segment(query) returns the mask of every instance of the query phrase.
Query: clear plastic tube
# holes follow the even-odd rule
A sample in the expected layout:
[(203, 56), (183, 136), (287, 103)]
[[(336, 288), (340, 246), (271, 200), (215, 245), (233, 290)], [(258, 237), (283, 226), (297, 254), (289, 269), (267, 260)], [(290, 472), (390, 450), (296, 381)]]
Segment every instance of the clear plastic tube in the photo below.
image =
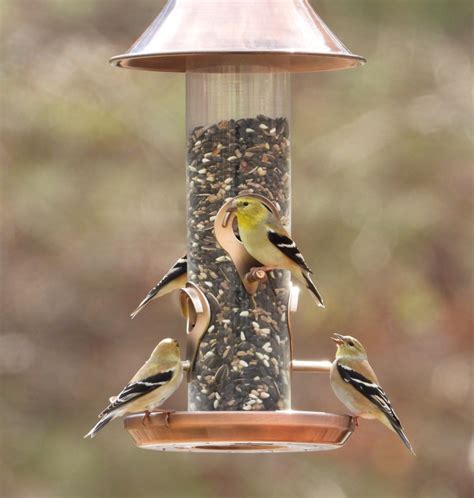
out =
[(290, 155), (289, 144), (290, 94), (290, 75), (267, 67), (249, 66), (220, 66), (208, 70), (199, 68), (187, 72), (187, 127), (188, 139), (187, 180), (188, 278), (206, 294), (212, 310), (210, 325), (201, 342), (188, 388), (188, 408), (192, 411), (227, 410), (274, 410), (291, 408), (290, 367), (291, 346), (288, 324), (288, 305), (291, 280), (287, 271), (277, 270), (270, 273), (268, 283), (262, 284), (254, 297), (247, 294), (232, 262), (217, 242), (213, 230), (213, 221), (219, 209), (226, 200), (246, 190), (263, 195), (276, 205), (287, 227), (290, 219)]

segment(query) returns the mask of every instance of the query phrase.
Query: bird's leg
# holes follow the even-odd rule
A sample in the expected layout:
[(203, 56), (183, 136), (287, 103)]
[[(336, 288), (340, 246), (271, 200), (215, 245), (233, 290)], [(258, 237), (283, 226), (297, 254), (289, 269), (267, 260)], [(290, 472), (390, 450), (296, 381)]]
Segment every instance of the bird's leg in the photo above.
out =
[(169, 418), (170, 414), (175, 412), (175, 410), (168, 410), (166, 411), (165, 420), (165, 424), (168, 429), (169, 427)]
[[(144, 413), (144, 415), (142, 419), (142, 425), (148, 425), (150, 422), (150, 412), (149, 410), (145, 410)], [(145, 424), (145, 421), (147, 421), (147, 424)]]
[(274, 295), (277, 296), (277, 293), (278, 289), (275, 289), (272, 279), (267, 277), (267, 281), (269, 286), (272, 290)]
[(168, 429), (169, 426), (169, 418), (170, 414), (175, 412), (175, 410), (159, 409), (154, 409), (153, 412), (156, 412), (165, 414), (165, 424)]
[(272, 266), (263, 266), (261, 267), (265, 272), (269, 272), (272, 271), (276, 269), (276, 267)]

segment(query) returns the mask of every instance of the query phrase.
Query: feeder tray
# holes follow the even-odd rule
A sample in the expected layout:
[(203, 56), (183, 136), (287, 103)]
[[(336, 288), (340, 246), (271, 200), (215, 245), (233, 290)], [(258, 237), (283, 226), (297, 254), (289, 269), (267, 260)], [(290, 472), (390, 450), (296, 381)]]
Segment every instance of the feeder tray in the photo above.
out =
[(256, 453), (263, 453), (317, 451), (336, 449), (342, 446), (352, 434), (355, 425), (351, 416), (316, 412), (293, 411), (271, 412), (174, 412), (168, 416), (164, 413), (153, 413), (144, 421), (143, 414), (131, 415), (124, 420), (125, 427), (139, 448), (163, 451)]
[[(152, 413), (145, 419), (143, 413), (131, 415), (124, 419), (124, 426), (139, 448), (161, 451), (221, 452), (234, 453), (261, 453), (322, 451), (336, 449), (344, 445), (352, 434), (355, 426), (353, 418), (347, 415), (289, 410), (290, 411), (258, 412), (233, 411)], [(315, 361), (293, 360), (290, 366), (292, 371), (312, 373), (328, 373), (331, 365), (329, 361)], [(187, 361), (183, 361), (183, 371), (189, 371), (191, 364)]]

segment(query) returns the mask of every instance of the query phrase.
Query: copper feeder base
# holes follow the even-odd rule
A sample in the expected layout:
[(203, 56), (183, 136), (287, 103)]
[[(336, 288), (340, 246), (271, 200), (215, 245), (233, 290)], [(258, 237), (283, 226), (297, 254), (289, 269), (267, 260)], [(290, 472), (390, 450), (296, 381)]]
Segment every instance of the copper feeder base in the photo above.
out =
[(354, 430), (354, 421), (350, 416), (318, 412), (289, 411), (269, 412), (174, 412), (169, 415), (167, 422), (165, 413), (152, 413), (148, 419), (143, 420), (143, 414), (129, 415), (124, 421), (125, 429), (129, 432), (138, 447), (148, 449), (164, 451), (251, 453), (299, 452), (328, 450), (340, 448), (348, 439)]

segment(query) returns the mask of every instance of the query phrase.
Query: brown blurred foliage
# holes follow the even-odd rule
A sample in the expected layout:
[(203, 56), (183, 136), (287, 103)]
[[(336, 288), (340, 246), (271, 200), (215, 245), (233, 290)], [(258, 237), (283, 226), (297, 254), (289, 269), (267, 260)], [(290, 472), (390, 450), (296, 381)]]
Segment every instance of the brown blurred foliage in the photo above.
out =
[[(337, 73), (300, 75), (293, 78), (293, 233), (316, 272), (328, 305), (324, 312), (315, 309), (310, 297), (303, 295), (296, 323), (296, 351), (298, 358), (331, 358), (335, 351), (327, 336), (337, 330), (360, 337), (415, 446), (418, 456), (413, 459), (395, 436), (376, 423), (364, 422), (343, 449), (329, 453), (262, 456), (161, 454), (136, 449), (118, 421), (92, 441), (81, 439), (110, 395), (122, 387), (159, 339), (169, 335), (184, 340), (184, 329), (175, 298), (166, 297), (131, 322), (127, 316), (148, 289), (183, 250), (185, 242), (184, 148), (184, 76), (119, 70), (107, 65), (108, 57), (124, 51), (162, 8), (162, 0), (1, 0), (1, 10), (2, 238), (0, 369), (2, 390), (1, 495), (7, 497), (251, 497), (255, 496), (343, 498), (368, 497), (462, 498), (470, 496), (474, 458), (472, 431), (472, 176), (471, 53), (472, 7), (469, 1), (430, 0), (398, 1), (359, 0), (315, 1), (315, 8), (348, 46), (369, 59), (365, 68)], [(293, 408), (344, 412), (323, 376), (298, 375), (294, 379)], [(166, 405), (185, 408), (185, 386)]]

